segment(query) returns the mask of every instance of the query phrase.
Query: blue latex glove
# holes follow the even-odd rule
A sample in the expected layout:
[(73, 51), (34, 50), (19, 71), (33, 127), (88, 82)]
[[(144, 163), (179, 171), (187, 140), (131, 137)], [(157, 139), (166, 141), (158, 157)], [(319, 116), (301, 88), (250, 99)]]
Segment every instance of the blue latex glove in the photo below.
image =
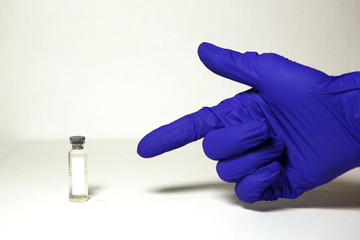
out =
[(251, 203), (261, 200), (275, 200), (279, 198), (295, 198), (307, 191), (328, 182), (347, 171), (360, 165), (360, 71), (337, 76), (329, 76), (322, 72), (289, 60), (276, 54), (268, 53), (259, 55), (255, 52), (241, 53), (217, 47), (208, 43), (203, 43), (199, 46), (198, 55), (207, 68), (219, 75), (253, 87), (252, 89), (225, 100), (215, 107), (202, 109), (155, 130), (144, 137), (138, 145), (138, 154), (144, 157), (152, 157), (179, 147), (204, 137), (203, 148), (206, 155), (211, 159), (218, 160), (217, 169), (220, 178), (228, 182), (236, 182), (235, 191), (240, 200)]

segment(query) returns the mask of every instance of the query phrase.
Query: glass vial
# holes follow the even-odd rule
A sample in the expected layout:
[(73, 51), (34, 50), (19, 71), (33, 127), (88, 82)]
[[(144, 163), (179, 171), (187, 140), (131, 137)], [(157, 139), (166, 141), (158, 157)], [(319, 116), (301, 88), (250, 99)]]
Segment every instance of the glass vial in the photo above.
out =
[(73, 148), (69, 151), (68, 159), (69, 169), (69, 200), (72, 202), (83, 202), (88, 200), (88, 181), (87, 158), (87, 154), (83, 146), (85, 142), (85, 136), (73, 136), (69, 138)]

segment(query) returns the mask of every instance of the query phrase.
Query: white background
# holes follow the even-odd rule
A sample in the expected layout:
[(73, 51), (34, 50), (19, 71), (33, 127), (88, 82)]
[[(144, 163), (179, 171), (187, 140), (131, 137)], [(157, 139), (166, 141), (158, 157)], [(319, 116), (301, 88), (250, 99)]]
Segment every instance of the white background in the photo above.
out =
[(240, 51), (276, 52), (298, 62), (317, 68), (331, 75), (335, 75), (360, 69), (360, 1), (354, 0), (341, 1), (337, 0), (268, 1), (234, 0), (181, 0), (176, 1), (162, 0), (131, 0), (126, 1), (114, 0), (60, 0), (0, 0), (0, 140), (3, 151), (11, 142), (19, 140), (67, 139), (70, 135), (83, 134), (89, 139), (111, 139), (126, 138), (139, 139), (150, 130), (204, 106), (211, 106), (246, 89), (246, 86), (226, 80), (208, 71), (197, 58), (197, 47), (203, 41)]

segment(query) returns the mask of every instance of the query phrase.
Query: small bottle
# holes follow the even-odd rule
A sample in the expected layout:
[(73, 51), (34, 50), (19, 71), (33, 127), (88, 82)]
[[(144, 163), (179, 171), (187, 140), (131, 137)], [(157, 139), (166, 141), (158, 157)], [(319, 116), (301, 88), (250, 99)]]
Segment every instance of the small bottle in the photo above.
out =
[(69, 151), (69, 161), (68, 159), (69, 167), (69, 200), (72, 202), (83, 202), (88, 200), (88, 181), (87, 177), (88, 173), (87, 168), (87, 154), (83, 146), (85, 142), (85, 136), (73, 136), (69, 138), (73, 148)]

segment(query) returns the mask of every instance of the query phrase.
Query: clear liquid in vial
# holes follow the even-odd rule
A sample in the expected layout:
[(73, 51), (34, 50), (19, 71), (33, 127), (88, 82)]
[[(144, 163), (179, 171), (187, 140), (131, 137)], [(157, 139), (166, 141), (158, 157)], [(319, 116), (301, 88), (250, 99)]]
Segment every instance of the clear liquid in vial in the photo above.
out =
[(89, 199), (88, 194), (88, 182), (87, 177), (88, 173), (86, 170), (84, 173), (84, 190), (79, 194), (74, 194), (73, 189), (73, 184), (72, 173), (70, 169), (69, 172), (69, 201), (72, 202), (84, 202), (88, 200)]

